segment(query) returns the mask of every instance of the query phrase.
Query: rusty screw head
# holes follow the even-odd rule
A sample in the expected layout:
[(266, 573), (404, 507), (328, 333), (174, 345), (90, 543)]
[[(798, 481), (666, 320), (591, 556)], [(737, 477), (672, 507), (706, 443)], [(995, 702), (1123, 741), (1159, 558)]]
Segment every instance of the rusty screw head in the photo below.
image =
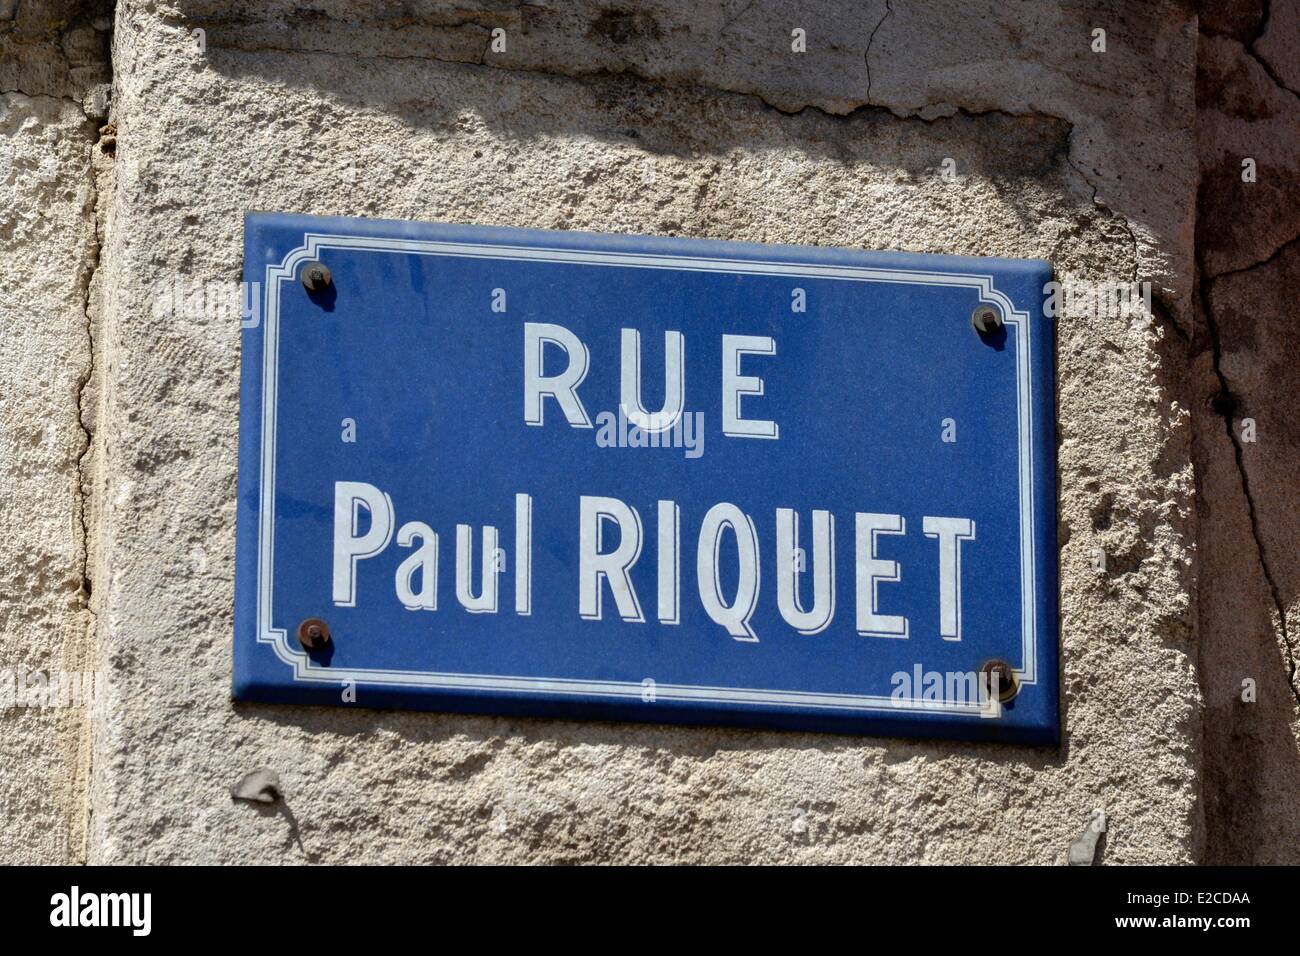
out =
[(973, 312), (971, 318), (971, 326), (979, 335), (987, 335), (996, 332), (1002, 325), (1002, 317), (997, 309), (989, 305), (980, 305)]
[(297, 635), (300, 642), (306, 650), (311, 651), (321, 650), (330, 640), (330, 632), (328, 626), (321, 618), (308, 618), (301, 622), (297, 630)]
[(332, 284), (332, 275), (330, 270), (322, 263), (314, 261), (306, 263), (303, 268), (301, 276), (302, 284), (309, 293), (321, 293)]
[(981, 677), (985, 691), (992, 693), (994, 675), (996, 675), (998, 698), (1000, 702), (1005, 703), (1014, 698), (1018, 692), (1019, 686), (1012, 668), (1006, 661), (994, 659), (984, 663), (981, 668)]

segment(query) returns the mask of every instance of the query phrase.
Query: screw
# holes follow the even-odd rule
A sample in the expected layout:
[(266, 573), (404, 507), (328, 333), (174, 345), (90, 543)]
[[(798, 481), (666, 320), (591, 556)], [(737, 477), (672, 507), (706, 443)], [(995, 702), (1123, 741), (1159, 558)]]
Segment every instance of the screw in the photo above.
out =
[(311, 651), (321, 650), (330, 640), (330, 632), (328, 626), (321, 618), (308, 618), (301, 622), (297, 630), (297, 635), (300, 642), (306, 650)]
[(984, 663), (981, 668), (981, 673), (985, 689), (991, 694), (993, 685), (993, 678), (996, 674), (999, 702), (1006, 703), (1017, 695), (1019, 688), (1013, 669), (1005, 661), (994, 659)]
[(329, 269), (321, 262), (309, 262), (304, 267), (302, 273), (302, 284), (309, 293), (321, 293), (332, 284), (332, 275)]
[(980, 305), (973, 312), (971, 318), (971, 326), (979, 335), (988, 335), (998, 330), (1002, 325), (1002, 318), (997, 309), (988, 305)]

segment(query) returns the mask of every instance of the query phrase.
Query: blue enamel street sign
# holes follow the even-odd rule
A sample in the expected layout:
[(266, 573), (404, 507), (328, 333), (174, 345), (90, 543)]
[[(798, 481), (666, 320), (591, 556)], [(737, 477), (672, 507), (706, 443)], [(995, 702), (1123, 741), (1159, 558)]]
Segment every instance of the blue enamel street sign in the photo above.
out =
[(234, 695), (243, 700), (741, 725), (1049, 743), (1059, 740), (1052, 325), (1043, 308), (1048, 263), (250, 213), (245, 226), (245, 278), (258, 297), (243, 334)]

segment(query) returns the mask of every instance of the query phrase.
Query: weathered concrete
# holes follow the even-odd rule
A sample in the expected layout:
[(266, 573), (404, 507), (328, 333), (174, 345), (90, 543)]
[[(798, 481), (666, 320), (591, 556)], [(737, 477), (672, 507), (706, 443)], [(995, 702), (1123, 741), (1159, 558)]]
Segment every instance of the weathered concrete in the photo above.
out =
[[(1198, 27), (1188, 4), (908, 2), (728, 3), (318, 0), (306, 9), (288, 0), (0, 1), (0, 490), (13, 506), (0, 511), (0, 671), (102, 672), (110, 679), (99, 709), (1, 708), (0, 861), (571, 861), (1061, 861), (1094, 808), (1107, 811), (1103, 862), (1294, 862), (1300, 858), (1300, 508), (1294, 316), (1300, 285), (1300, 6), (1240, 0), (1207, 6)], [(1058, 751), (739, 731), (241, 706), (229, 702), (239, 320), (234, 314), (177, 312), (168, 305), (177, 280), (192, 292), (239, 279), (242, 212), (245, 208), (1049, 258), (1064, 277), (1155, 282), (1155, 322), (1066, 315), (1058, 330), (1059, 483), (1066, 744)], [(232, 802), (229, 788), (258, 766), (279, 772), (284, 802)], [(790, 52), (792, 29), (806, 29), (808, 53)], [(1094, 28), (1107, 30), (1107, 52), (1092, 51)], [(944, 158), (956, 161), (956, 184), (939, 175)], [(1257, 180), (1242, 181), (1242, 159), (1255, 160)], [(114, 14), (114, 71), (105, 53)]]
[[(1014, 0), (997, 4), (996, 13), (965, 0), (839, 2), (824, 0), (792, 7), (781, 0), (736, 0), (726, 3), (685, 3), (669, 0), (610, 5), (593, 0), (563, 3), (414, 1), (395, 9), (383, 0), (324, 0), (304, 14), (292, 0), (181, 0), (174, 7), (188, 29), (207, 29), (222, 48), (285, 54), (314, 51), (389, 59), (427, 59), (484, 64), (501, 69), (573, 76), (629, 75), (672, 86), (696, 86), (752, 94), (782, 112), (813, 108), (841, 116), (864, 106), (883, 106), (899, 117), (995, 112), (1055, 117), (1069, 125), (1068, 159), (1090, 182), (1098, 202), (1120, 215), (1131, 233), (1142, 278), (1151, 282), (1189, 329), (1192, 276), (1194, 165), (1165, 161), (1191, 152), (1195, 26), (1188, 4)], [(792, 30), (804, 30), (808, 53), (791, 54)], [(1105, 29), (1106, 53), (1092, 52), (1093, 29)], [(492, 29), (506, 30), (505, 49), (491, 48)]]
[[(1181, 4), (1101, 4), (980, 16), (955, 3), (929, 27), (906, 1), (811, 11), (808, 54), (789, 53), (790, 17), (771, 4), (645, 5), (625, 14), (582, 5), (406, 4), (400, 17), (378, 4), (319, 3), (307, 19), (279, 3), (119, 3), (115, 41), (116, 187), (98, 276), (106, 291), (97, 342), (106, 357), (96, 449), (102, 514), (94, 565), (99, 663), (111, 676), (104, 719), (95, 723), (90, 856), (99, 861), (982, 861), (1059, 863), (1094, 808), (1105, 808), (1110, 828), (1099, 855), (1108, 862), (1191, 862), (1200, 856), (1200, 699), (1193, 634), (1192, 495), (1185, 357), (1191, 314), (1193, 20)], [(1156, 323), (1065, 316), (1058, 330), (1062, 602), (1066, 742), (1061, 751), (739, 731), (231, 705), (229, 695), (239, 326), (237, 317), (158, 315), (159, 287), (239, 279), (246, 208), (1046, 258), (1064, 275), (1115, 281), (1150, 276), (1165, 290)], [(230, 800), (229, 787), (263, 765), (280, 773), (286, 800), (268, 807)], [(1089, 52), (1089, 24), (1100, 15), (1110, 31), (1109, 53)], [(498, 63), (486, 42), (494, 24), (507, 27), (508, 48)], [(1132, 122), (1144, 127), (1142, 161), (1134, 160)], [(938, 175), (945, 156), (957, 159), (957, 183)], [(1106, 574), (1092, 570), (1097, 548), (1109, 554)], [(1171, 67), (1151, 69), (1152, 43)]]
[[(1198, 60), (1203, 98), (1198, 121), (1198, 152), (1203, 173), (1200, 188), (1202, 228), (1198, 252), (1206, 273), (1211, 276), (1242, 269), (1264, 261), (1296, 235), (1294, 211), (1300, 204), (1300, 150), (1297, 146), (1297, 124), (1300, 120), (1300, 96), (1275, 84), (1260, 60), (1249, 53), (1249, 47), (1225, 36), (1205, 35), (1201, 41)], [(1243, 161), (1254, 160), (1256, 181), (1243, 183)]]
[(111, 77), (108, 49), (113, 13), (113, 0), (6, 0), (0, 3), (0, 92), (20, 91), (31, 96), (39, 95), (83, 101), (88, 98), (103, 103), (103, 93)]
[[(1300, 469), (1300, 431), (1295, 418), (1297, 389), (1295, 304), (1300, 298), (1300, 96), (1282, 84), (1300, 57), (1295, 4), (1227, 4), (1206, 27), (1198, 59), (1198, 151), (1202, 169), (1197, 240), (1201, 255), (1201, 319), (1194, 347), (1195, 442), (1199, 531), (1201, 679), (1206, 699), (1204, 788), (1208, 863), (1295, 863), (1300, 854), (1300, 679), (1296, 668), (1300, 634), (1300, 494), (1295, 478)], [(1256, 181), (1243, 180), (1242, 158), (1256, 159)]]
[(0, 465), (5, 503), (0, 512), (0, 724), (0, 815), (23, 824), (0, 826), (0, 861), (55, 862), (80, 854), (88, 742), (83, 710), (24, 706), (19, 684), (35, 687), (52, 675), (85, 670), (89, 617), (83, 579), (86, 557), (81, 462), (89, 443), (81, 422), (81, 392), (91, 370), (86, 291), (97, 252), (90, 157), (96, 126), (73, 101), (0, 93), (0, 383)]
[(1269, 4), (1267, 20), (1263, 22), (1251, 47), (1252, 51), (1278, 85), (1293, 93), (1300, 94), (1300, 60), (1296, 57), (1300, 49), (1300, 7), (1293, 3), (1278, 2)]
[(96, 210), (104, 205), (93, 169), (98, 126), (108, 108), (110, 0), (54, 0), (0, 5), (0, 470), (4, 507), (0, 509), (0, 766), (0, 861), (49, 863), (84, 860), (91, 734), (87, 704), (93, 689), (88, 541), (93, 538), (90, 443), (98, 386), (92, 356), (92, 305), (98, 294), (93, 278), (99, 250)]

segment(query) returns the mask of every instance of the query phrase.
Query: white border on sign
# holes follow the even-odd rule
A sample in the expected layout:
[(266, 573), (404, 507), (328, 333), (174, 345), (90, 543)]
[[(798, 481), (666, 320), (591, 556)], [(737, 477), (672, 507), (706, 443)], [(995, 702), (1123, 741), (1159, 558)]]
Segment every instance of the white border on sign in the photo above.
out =
[[(994, 288), (992, 275), (928, 272), (876, 268), (638, 253), (554, 249), (478, 243), (348, 236), (306, 233), (303, 244), (266, 269), (265, 293), (257, 608), (257, 641), (271, 645), (278, 658), (293, 668), (294, 681), (337, 684), (344, 682), (375, 685), (556, 695), (582, 695), (641, 701), (644, 688), (640, 681), (612, 681), (320, 667), (289, 643), (287, 631), (272, 625), (272, 595), (275, 537), (275, 468), (280, 286), (293, 281), (298, 265), (319, 258), (323, 250), (387, 251), (408, 254), (775, 276), (944, 286), (976, 289), (980, 302), (998, 306), (1007, 326), (1015, 330), (1018, 427), (1022, 633), (1022, 667), (1014, 670), (1020, 684), (1036, 684), (1036, 591), (1034, 548), (1030, 315), (1015, 309), (1009, 297)], [(886, 696), (664, 684), (655, 683), (655, 699), (698, 703), (771, 705), (856, 712), (913, 710), (964, 716), (990, 716), (1000, 705), (893, 698)]]

